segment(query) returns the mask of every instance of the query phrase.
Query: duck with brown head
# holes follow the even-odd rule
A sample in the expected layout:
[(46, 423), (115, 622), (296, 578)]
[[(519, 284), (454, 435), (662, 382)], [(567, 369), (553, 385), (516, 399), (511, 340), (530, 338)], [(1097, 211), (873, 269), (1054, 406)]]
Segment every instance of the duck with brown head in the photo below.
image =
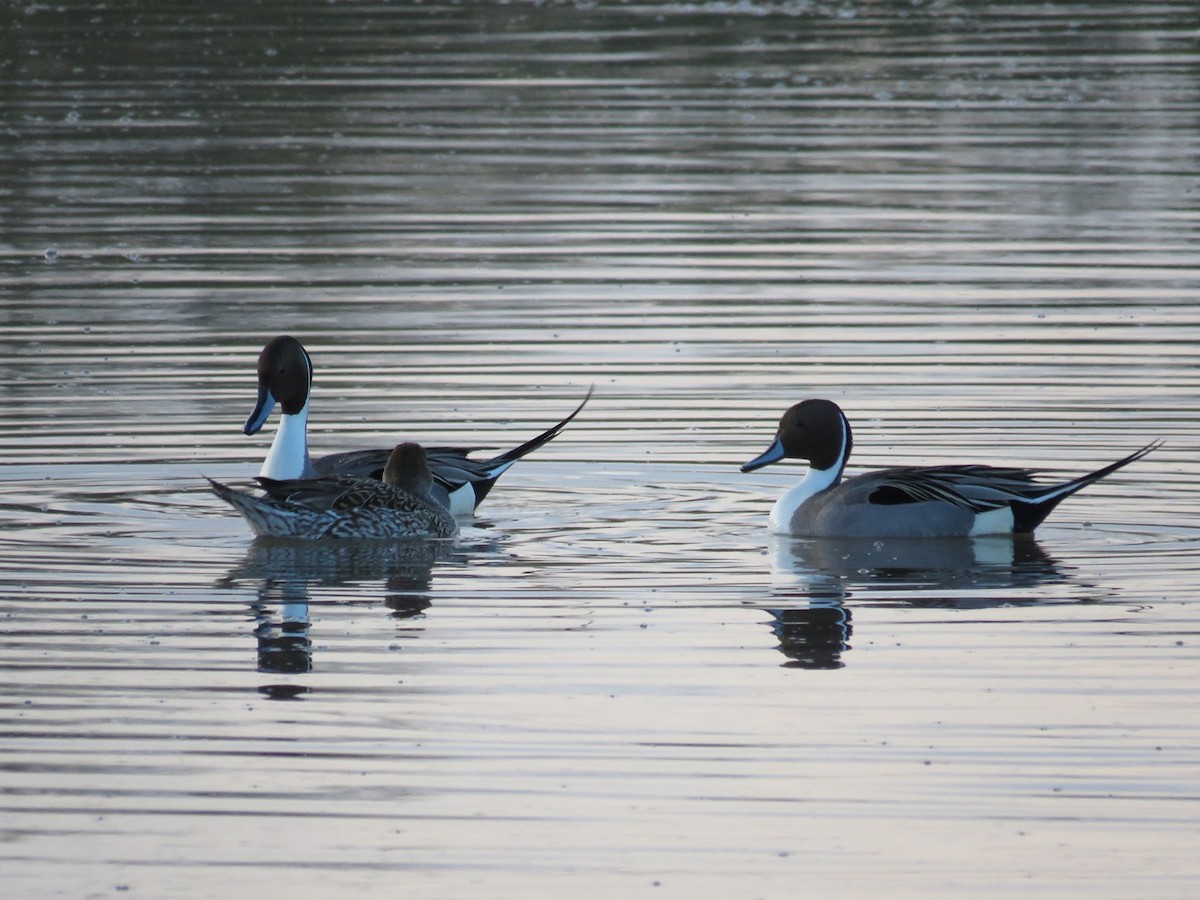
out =
[(280, 427), (260, 471), (260, 476), (278, 479), (299, 478), (315, 474), (308, 450), (306, 434), (310, 393), (313, 375), (312, 360), (300, 342), (288, 336), (281, 336), (273, 339), (265, 346), (258, 359), (258, 389), (257, 402), (243, 429), (245, 435), (253, 435), (262, 428), (277, 403), (282, 411)]
[(777, 534), (812, 537), (867, 538), (955, 537), (1031, 533), (1064, 498), (1144, 456), (1160, 445), (1158, 440), (1101, 469), (1057, 485), (1036, 481), (1028, 469), (980, 465), (920, 466), (888, 468), (841, 480), (854, 442), (849, 421), (835, 402), (810, 398), (784, 412), (774, 441), (764, 453), (740, 467), (746, 473), (785, 458), (805, 459), (810, 465), (803, 479), (780, 498), (770, 513), (770, 529)]
[(459, 533), (455, 516), (432, 496), (434, 480), (427, 463), (425, 450), (419, 445), (409, 442), (398, 445), (389, 456), (382, 481), (367, 477), (337, 476), (279, 480), (261, 476), (257, 479), (266, 494), (258, 496), (209, 479), (213, 491), (241, 514), (259, 536), (313, 539), (340, 538), (448, 538)]
[[(278, 336), (267, 343), (258, 358), (258, 392), (256, 406), (243, 427), (246, 434), (254, 434), (262, 428), (277, 404), (282, 410), (281, 423), (260, 472), (261, 477), (279, 480), (317, 477), (324, 475), (348, 475), (380, 478), (391, 451), (387, 449), (372, 449), (333, 454), (311, 459), (306, 434), (314, 367), (310, 356), (301, 343), (291, 336)], [(522, 458), (555, 438), (586, 404), (592, 393), (590, 388), (582, 402), (565, 418), (550, 428), (513, 449), (487, 459), (472, 459), (473, 448), (451, 447), (428, 447), (426, 451), (435, 486), (433, 495), (456, 515), (470, 515), (486, 496), (501, 474)]]

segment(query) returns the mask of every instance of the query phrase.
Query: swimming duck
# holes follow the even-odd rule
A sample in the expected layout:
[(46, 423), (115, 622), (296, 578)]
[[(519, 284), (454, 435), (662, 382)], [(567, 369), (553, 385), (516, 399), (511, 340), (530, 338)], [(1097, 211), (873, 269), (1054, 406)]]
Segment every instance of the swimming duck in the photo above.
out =
[(778, 500), (768, 518), (771, 531), (795, 536), (884, 538), (943, 537), (1031, 533), (1066, 497), (1153, 451), (1162, 441), (1156, 441), (1105, 467), (1061, 484), (1035, 482), (1029, 469), (981, 465), (909, 466), (875, 471), (841, 481), (853, 445), (851, 426), (841, 409), (830, 400), (808, 399), (792, 407), (783, 414), (775, 440), (766, 451), (740, 468), (746, 473), (787, 457), (806, 460), (811, 464), (804, 478)]
[(260, 476), (257, 480), (266, 494), (257, 496), (208, 479), (214, 492), (240, 512), (258, 536), (311, 539), (334, 538), (447, 538), (458, 534), (457, 522), (449, 510), (433, 497), (434, 478), (428, 464), (426, 452), (418, 443), (401, 443), (390, 454), (380, 481), (370, 477), (338, 476), (279, 480)]
[[(309, 454), (306, 432), (313, 372), (312, 360), (300, 342), (291, 336), (279, 336), (267, 343), (258, 359), (258, 394), (256, 406), (244, 425), (244, 434), (251, 435), (260, 430), (277, 403), (282, 407), (281, 423), (260, 472), (260, 477), (278, 480), (306, 479), (328, 475), (343, 475), (379, 478), (391, 451), (387, 449), (374, 449), (333, 454), (312, 459)], [(433, 496), (456, 515), (470, 515), (483, 500), (502, 473), (523, 457), (556, 437), (586, 404), (592, 392), (591, 388), (576, 409), (556, 425), (521, 445), (489, 459), (474, 460), (468, 456), (477, 448), (426, 447), (428, 462), (435, 482)]]

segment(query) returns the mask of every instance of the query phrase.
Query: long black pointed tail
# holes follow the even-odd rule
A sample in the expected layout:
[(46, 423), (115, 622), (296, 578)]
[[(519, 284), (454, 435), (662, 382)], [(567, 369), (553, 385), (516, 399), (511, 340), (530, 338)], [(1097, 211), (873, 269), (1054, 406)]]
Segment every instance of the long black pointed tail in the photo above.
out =
[(1152, 442), (1123, 458), (1098, 470), (1059, 485), (1049, 486), (1044, 490), (1030, 496), (1027, 502), (1014, 502), (1012, 506), (1014, 515), (1014, 533), (1030, 533), (1048, 516), (1058, 504), (1081, 489), (1098, 481), (1110, 474), (1145, 456), (1162, 445), (1164, 441), (1160, 439)]
[(559, 422), (539, 435), (501, 454), (480, 463), (488, 472), (488, 478), (472, 482), (476, 497), (476, 504), (482, 501), (501, 474), (518, 460), (541, 447), (558, 436), (562, 431), (577, 415), (589, 401), (594, 391), (594, 385), (591, 385), (582, 401), (573, 411)]

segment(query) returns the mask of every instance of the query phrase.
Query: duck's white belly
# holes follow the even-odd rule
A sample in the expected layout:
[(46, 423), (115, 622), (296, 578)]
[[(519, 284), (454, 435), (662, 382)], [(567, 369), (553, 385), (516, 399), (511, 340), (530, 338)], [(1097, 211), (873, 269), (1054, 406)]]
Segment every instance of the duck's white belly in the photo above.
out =
[(797, 496), (802, 483), (795, 486), (779, 498), (773, 507), (769, 516), (768, 527), (770, 532), (775, 534), (790, 535), (792, 522), (796, 512), (804, 501), (808, 499), (808, 495)]

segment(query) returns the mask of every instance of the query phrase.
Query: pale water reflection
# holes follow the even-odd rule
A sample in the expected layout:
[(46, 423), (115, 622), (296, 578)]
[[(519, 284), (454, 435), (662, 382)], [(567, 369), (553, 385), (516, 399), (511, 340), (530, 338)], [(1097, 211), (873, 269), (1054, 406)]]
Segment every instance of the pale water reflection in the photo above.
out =
[[(1196, 490), (1200, 480), (1200, 272), (1196, 260), (1200, 94), (1191, 3), (380, 3), (22, 5), (0, 11), (0, 873), (5, 897), (121, 896), (776, 897), (802, 890), (837, 897), (1189, 897), (1196, 887), (1200, 756)], [(208, 492), (202, 475), (241, 481), (257, 472), (271, 436), (241, 434), (264, 341), (294, 333), (316, 358), (311, 441), (324, 452), (413, 440), (504, 449), (558, 420), (595, 383), (595, 397), (561, 436), (507, 473), (454, 547), (263, 544)], [(1062, 505), (1029, 541), (900, 548), (781, 542), (765, 533), (766, 514), (795, 471), (739, 474), (783, 409), (808, 395), (835, 399), (856, 425), (856, 467), (985, 461), (1075, 474), (1161, 436), (1165, 447)]]
[(1012, 607), (1053, 602), (1084, 602), (1083, 585), (1049, 555), (1033, 537), (1026, 535), (938, 540), (800, 539), (771, 535), (775, 573), (786, 576), (771, 589), (773, 602), (788, 606), (768, 610), (773, 618), (772, 628), (781, 641), (778, 649), (793, 661), (788, 664), (804, 668), (837, 668), (844, 665), (843, 655), (851, 649), (852, 607), (860, 603), (964, 610)]
[(930, 541), (922, 539), (792, 539), (771, 535), (777, 571), (794, 573), (800, 578), (824, 577), (830, 582), (850, 586), (856, 583), (893, 583), (915, 589), (927, 586), (946, 589), (999, 590), (1010, 587), (1035, 587), (1062, 582), (1065, 576), (1036, 538), (1030, 535), (1003, 535)]
[(290, 673), (311, 672), (314, 666), (309, 607), (314, 587), (326, 594), (340, 587), (352, 587), (355, 595), (377, 589), (385, 606), (398, 618), (413, 618), (431, 605), (432, 572), (436, 563), (457, 552), (452, 542), (435, 540), (371, 541), (313, 541), (254, 538), (245, 558), (220, 581), (221, 586), (235, 589), (245, 585), (253, 586), (256, 596), (250, 607), (254, 616), (254, 633), (258, 643), (258, 669), (262, 672)]

